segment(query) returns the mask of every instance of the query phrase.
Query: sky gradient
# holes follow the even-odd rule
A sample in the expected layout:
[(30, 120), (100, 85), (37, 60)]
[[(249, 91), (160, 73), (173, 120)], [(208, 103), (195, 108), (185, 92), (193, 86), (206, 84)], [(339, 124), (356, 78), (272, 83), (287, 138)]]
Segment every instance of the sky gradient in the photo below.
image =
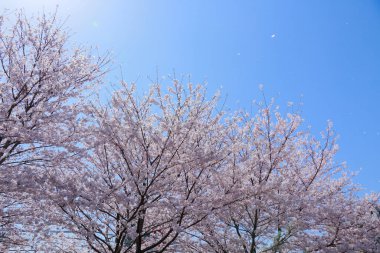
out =
[(97, 46), (101, 52), (112, 51), (113, 69), (108, 78), (115, 83), (122, 77), (129, 82), (137, 80), (137, 85), (143, 89), (149, 85), (148, 75), (155, 78), (157, 69), (160, 77), (175, 72), (178, 76), (190, 74), (193, 83), (206, 83), (210, 94), (221, 88), (223, 95), (228, 95), (227, 104), (229, 108), (249, 108), (253, 99), (262, 99), (258, 87), (262, 83), (267, 97), (275, 97), (276, 103), (285, 108), (288, 101), (303, 102), (302, 113), (306, 126), (311, 124), (313, 132), (317, 134), (326, 127), (326, 120), (331, 120), (339, 136), (338, 143), (341, 148), (335, 160), (346, 161), (349, 169), (361, 172), (354, 180), (365, 188), (365, 192), (380, 191), (380, 104), (380, 1), (373, 0), (309, 1), (273, 1), (269, 0), (253, 1), (206, 1), (162, 0), (158, 1), (86, 0), (1, 0), (0, 11), (7, 9), (24, 8), (27, 15), (53, 11), (59, 4), (58, 15), (62, 18), (68, 17), (66, 24), (72, 34), (71, 41), (86, 46)]

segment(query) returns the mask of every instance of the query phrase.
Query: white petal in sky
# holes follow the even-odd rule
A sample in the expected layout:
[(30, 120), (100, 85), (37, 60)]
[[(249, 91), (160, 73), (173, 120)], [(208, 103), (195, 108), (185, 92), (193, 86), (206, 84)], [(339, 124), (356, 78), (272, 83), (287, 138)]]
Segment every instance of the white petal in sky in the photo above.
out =
[(271, 37), (271, 38), (275, 38), (276, 36), (276, 34), (272, 34)]
[(99, 26), (99, 25), (97, 21), (93, 21), (92, 24), (93, 27), (96, 28)]

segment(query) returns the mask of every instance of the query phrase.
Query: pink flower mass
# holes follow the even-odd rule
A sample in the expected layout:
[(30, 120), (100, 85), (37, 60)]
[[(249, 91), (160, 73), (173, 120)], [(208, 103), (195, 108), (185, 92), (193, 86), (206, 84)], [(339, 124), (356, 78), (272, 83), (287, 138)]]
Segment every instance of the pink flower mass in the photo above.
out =
[(205, 87), (173, 78), (169, 87), (154, 81), (146, 94), (138, 94), (135, 84), (121, 81), (106, 100), (98, 92), (107, 86), (105, 77), (110, 64), (108, 55), (93, 57), (93, 51), (71, 46), (68, 35), (56, 15), (42, 15), (28, 19), (22, 11), (0, 16), (0, 252), (95, 252), (99, 253), (150, 252), (250, 252), (380, 252), (380, 194), (359, 195), (349, 170), (334, 159), (337, 149), (336, 136), (330, 123), (320, 136), (314, 136), (302, 123), (304, 119), (297, 113), (284, 113), (272, 102), (257, 103), (256, 112), (224, 110), (219, 93), (210, 96)]

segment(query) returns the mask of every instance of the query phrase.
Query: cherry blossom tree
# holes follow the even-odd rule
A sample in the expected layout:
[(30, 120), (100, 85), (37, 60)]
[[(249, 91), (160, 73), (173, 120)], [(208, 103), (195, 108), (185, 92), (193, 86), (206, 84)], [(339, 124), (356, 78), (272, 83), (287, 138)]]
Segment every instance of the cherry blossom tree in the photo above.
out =
[(78, 117), (81, 112), (80, 103), (89, 87), (94, 85), (103, 73), (103, 67), (107, 62), (107, 58), (93, 58), (90, 53), (82, 49), (69, 49), (68, 44), (68, 35), (60, 22), (56, 18), (55, 14), (49, 16), (45, 14), (35, 18), (27, 18), (22, 11), (18, 11), (13, 15), (6, 15), (0, 16), (0, 238), (0, 247), (16, 243), (16, 234), (25, 228), (25, 224), (20, 227), (24, 215), (29, 216), (30, 197), (27, 193), (33, 190), (33, 175), (41, 176), (38, 171), (41, 164), (48, 166), (62, 160), (67, 153), (76, 152), (77, 132), (75, 126)]
[(345, 175), (342, 165), (336, 164), (333, 159), (337, 148), (330, 124), (320, 141), (313, 137), (307, 132), (300, 130), (301, 119), (298, 115), (290, 114), (283, 118), (277, 110), (271, 110), (271, 106), (263, 106), (257, 115), (252, 117), (244, 113), (232, 118), (235, 125), (231, 134), (231, 141), (236, 144), (230, 169), (225, 176), (225, 183), (220, 185), (222, 191), (229, 195), (233, 194), (243, 199), (227, 206), (212, 214), (189, 233), (189, 238), (195, 237), (199, 239), (196, 243), (188, 244), (185, 251), (208, 252), (377, 252), (380, 246), (379, 241), (380, 219), (374, 218), (371, 214), (379, 200), (379, 195), (364, 199), (358, 199), (354, 194), (355, 190), (349, 178)]
[[(226, 140), (226, 127), (221, 122), (223, 114), (216, 110), (217, 95), (207, 101), (204, 88), (200, 86), (191, 86), (185, 87), (176, 81), (167, 94), (162, 94), (160, 86), (156, 85), (152, 87), (147, 95), (139, 100), (134, 91), (136, 87), (122, 83), (123, 88), (115, 93), (109, 106), (104, 107), (94, 106), (87, 111), (95, 119), (89, 128), (94, 135), (86, 143), (91, 149), (79, 173), (84, 176), (62, 191), (56, 190), (51, 199), (57, 199), (56, 204), (64, 217), (64, 223), (76, 234), (84, 237), (91, 249), (96, 252), (162, 252), (176, 249), (178, 240), (182, 233), (206, 218), (212, 210), (220, 206), (220, 195), (215, 195), (209, 189), (217, 182), (212, 180), (224, 165), (228, 152)], [(62, 184), (68, 181), (63, 174), (58, 176)]]

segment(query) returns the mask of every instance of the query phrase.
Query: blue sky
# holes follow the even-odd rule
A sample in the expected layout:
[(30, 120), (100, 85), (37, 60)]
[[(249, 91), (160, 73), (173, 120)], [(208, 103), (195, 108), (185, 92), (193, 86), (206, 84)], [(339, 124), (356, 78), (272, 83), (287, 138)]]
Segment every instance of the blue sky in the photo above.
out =
[(355, 181), (361, 184), (368, 191), (380, 191), (380, 110), (380, 0), (304, 1), (287, 0), (277, 1), (268, 0), (254, 1), (210, 1), (158, 0), (154, 1), (90, 0), (1, 0), (0, 9), (24, 8), (27, 15), (43, 11), (52, 11), (59, 5), (59, 15), (63, 18), (69, 16), (67, 24), (73, 34), (72, 41), (87, 46), (97, 46), (101, 51), (112, 50), (115, 68), (108, 79), (115, 81), (120, 79), (121, 73), (126, 81), (138, 81), (138, 86), (147, 87), (149, 83), (147, 76), (156, 77), (156, 68), (161, 77), (176, 72), (177, 76), (190, 74), (193, 82), (207, 82), (210, 93), (222, 87), (222, 94), (228, 95), (227, 104), (230, 108), (250, 108), (251, 100), (262, 98), (257, 86), (263, 83), (266, 97), (275, 97), (278, 104), (284, 108), (287, 101), (303, 102), (302, 113), (307, 125), (311, 125), (313, 132), (317, 133), (325, 127), (327, 120), (333, 120), (335, 130), (339, 135), (340, 150), (336, 161), (347, 161), (349, 169), (360, 172)]

